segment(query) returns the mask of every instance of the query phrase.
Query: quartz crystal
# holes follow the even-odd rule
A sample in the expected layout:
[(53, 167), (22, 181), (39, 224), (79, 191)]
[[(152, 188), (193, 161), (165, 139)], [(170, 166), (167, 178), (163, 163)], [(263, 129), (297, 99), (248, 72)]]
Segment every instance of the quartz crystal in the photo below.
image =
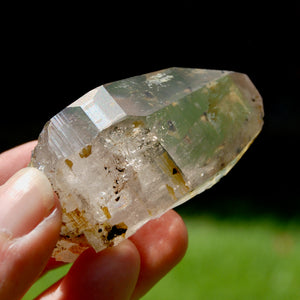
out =
[(259, 93), (246, 75), (235, 72), (182, 68), (167, 69), (103, 85), (89, 92), (57, 114), (44, 127), (32, 156), (31, 165), (45, 173), (59, 197), (63, 212), (61, 236), (52, 255), (58, 260), (71, 262), (88, 247), (93, 247), (97, 252), (103, 249), (117, 244), (134, 233), (149, 220), (158, 217), (168, 210), (184, 202), (212, 186), (233, 167), (261, 130), (263, 123), (263, 104)]

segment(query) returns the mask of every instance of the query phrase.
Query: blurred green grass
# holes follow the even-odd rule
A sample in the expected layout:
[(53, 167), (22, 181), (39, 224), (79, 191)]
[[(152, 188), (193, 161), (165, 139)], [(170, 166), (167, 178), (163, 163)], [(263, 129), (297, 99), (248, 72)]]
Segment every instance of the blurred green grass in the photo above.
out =
[(217, 220), (205, 217), (185, 218), (189, 233), (189, 248), (182, 262), (150, 291), (142, 300), (159, 299), (232, 299), (300, 299), (300, 227), (296, 224), (285, 224), (270, 220), (245, 221), (237, 220)]
[[(271, 218), (248, 220), (229, 219), (223, 220), (205, 216), (183, 216), (189, 232), (189, 245), (186, 255), (183, 260), (146, 295), (142, 298), (143, 300), (160, 299), (166, 300), (171, 299), (209, 299), (275, 299), (300, 299), (300, 223), (277, 221)], [(33, 299), (40, 291), (44, 289), (58, 277), (62, 276), (67, 271), (66, 267), (48, 274), (33, 286), (24, 299)]]

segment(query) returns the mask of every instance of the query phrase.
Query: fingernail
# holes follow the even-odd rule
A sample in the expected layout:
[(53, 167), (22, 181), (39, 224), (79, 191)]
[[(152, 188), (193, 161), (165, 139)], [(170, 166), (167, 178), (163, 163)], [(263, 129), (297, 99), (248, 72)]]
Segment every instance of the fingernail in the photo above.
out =
[(9, 179), (0, 189), (0, 229), (15, 238), (25, 235), (38, 225), (44, 218), (48, 216), (55, 204), (55, 201), (52, 188), (46, 176), (41, 172), (34, 168), (30, 168), (29, 167), (21, 170)]

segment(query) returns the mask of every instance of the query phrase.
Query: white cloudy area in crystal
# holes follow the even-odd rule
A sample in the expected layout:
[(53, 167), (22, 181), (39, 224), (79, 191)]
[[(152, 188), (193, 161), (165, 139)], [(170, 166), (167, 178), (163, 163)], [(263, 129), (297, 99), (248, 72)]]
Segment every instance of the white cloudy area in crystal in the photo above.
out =
[(45, 172), (59, 196), (63, 211), (63, 225), (61, 231), (61, 238), (53, 254), (57, 260), (72, 261), (85, 249), (91, 245), (96, 251), (117, 244), (134, 233), (149, 220), (186, 201), (195, 195), (210, 187), (229, 171), (247, 149), (262, 128), (263, 108), (261, 97), (247, 76), (239, 73), (197, 69), (171, 68), (103, 85), (91, 91), (52, 118), (44, 127), (32, 157), (32, 165)]

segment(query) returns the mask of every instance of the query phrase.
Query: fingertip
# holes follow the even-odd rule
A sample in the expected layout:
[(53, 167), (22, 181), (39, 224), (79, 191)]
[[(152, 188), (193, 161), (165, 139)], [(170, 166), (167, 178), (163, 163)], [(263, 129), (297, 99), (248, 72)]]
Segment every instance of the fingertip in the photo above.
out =
[(125, 240), (116, 247), (108, 248), (96, 254), (93, 249), (88, 249), (77, 259), (59, 287), (59, 294), (64, 295), (63, 299), (129, 299), (134, 290), (138, 278), (140, 267), (140, 258), (139, 253), (134, 244), (130, 240)]
[(157, 282), (177, 264), (183, 257), (187, 249), (188, 243), (188, 235), (186, 227), (181, 217), (174, 210), (170, 210), (162, 216), (147, 223), (134, 235), (130, 238), (137, 248), (140, 254), (141, 260), (141, 265), (139, 279), (132, 299), (138, 299), (142, 296)]
[(173, 255), (175, 259), (176, 256), (176, 261), (174, 261), (174, 265), (176, 265), (184, 256), (187, 250), (188, 244), (188, 233), (187, 228), (182, 218), (176, 211), (172, 210), (171, 210), (166, 214), (169, 214), (165, 216), (170, 220), (169, 237), (169, 239), (173, 241), (173, 244), (177, 245), (176, 246), (173, 250)]
[(50, 183), (45, 175), (41, 172), (34, 168), (28, 167), (20, 170), (15, 174), (1, 187), (0, 200), (0, 228), (8, 232), (11, 232), (11, 237), (14, 238), (19, 237), (29, 232), (36, 226), (46, 217), (49, 215), (55, 204), (54, 194)]
[[(187, 229), (180, 215), (173, 210), (170, 210), (160, 217), (160, 218), (152, 220), (146, 224), (130, 238), (134, 243), (144, 259), (166, 260), (161, 256), (163, 254), (173, 260), (179, 261), (184, 255), (187, 249), (188, 241), (188, 234)], [(170, 256), (166, 254), (170, 252)]]

